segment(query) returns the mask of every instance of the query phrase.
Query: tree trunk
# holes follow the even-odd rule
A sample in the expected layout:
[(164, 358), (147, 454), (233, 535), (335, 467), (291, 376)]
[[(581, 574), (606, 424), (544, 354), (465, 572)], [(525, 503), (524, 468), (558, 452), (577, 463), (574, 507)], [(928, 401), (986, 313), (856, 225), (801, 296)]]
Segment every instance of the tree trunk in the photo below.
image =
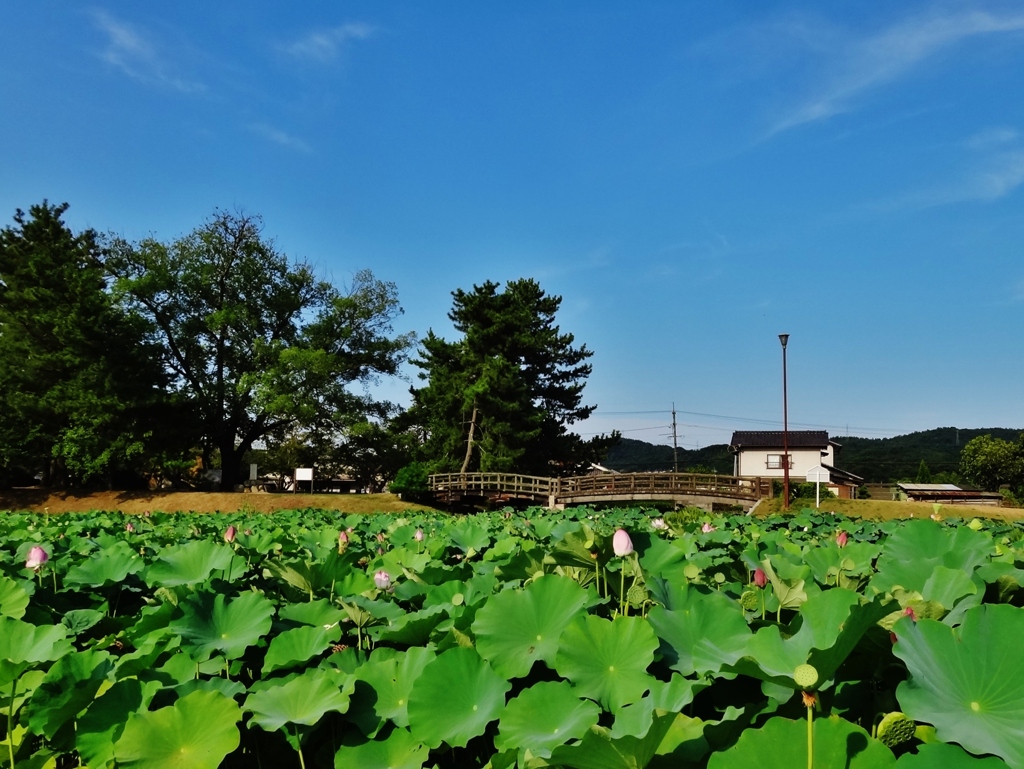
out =
[(223, 441), (220, 447), (220, 453), (222, 477), (220, 487), (222, 491), (233, 491), (235, 486), (239, 482), (241, 463), (241, 457), (244, 452), (240, 452), (234, 445), (234, 440)]
[(470, 462), (474, 438), (477, 414), (478, 412), (476, 404), (474, 403), (467, 443), (466, 452), (460, 473), (466, 473)]

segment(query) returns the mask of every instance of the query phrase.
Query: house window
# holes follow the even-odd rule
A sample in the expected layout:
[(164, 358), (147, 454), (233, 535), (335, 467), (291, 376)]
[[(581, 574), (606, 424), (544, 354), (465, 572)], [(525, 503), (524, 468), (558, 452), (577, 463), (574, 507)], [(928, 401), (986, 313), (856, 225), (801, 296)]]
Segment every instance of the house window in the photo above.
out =
[[(784, 465), (783, 459), (784, 455), (780, 454), (769, 454), (767, 457), (767, 461), (766, 465), (767, 469), (783, 469)], [(789, 468), (792, 469), (793, 465), (793, 458), (792, 454), (788, 454)]]

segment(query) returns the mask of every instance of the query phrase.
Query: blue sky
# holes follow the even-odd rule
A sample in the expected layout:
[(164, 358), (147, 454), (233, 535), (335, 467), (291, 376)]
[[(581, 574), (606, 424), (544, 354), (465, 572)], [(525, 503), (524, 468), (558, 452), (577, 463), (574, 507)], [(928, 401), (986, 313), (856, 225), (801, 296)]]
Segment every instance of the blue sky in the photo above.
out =
[[(776, 429), (781, 421), (781, 332), (789, 333), (790, 424), (872, 437), (948, 425), (1024, 427), (1022, 324), (1024, 320), (1024, 7), (1017, 3), (704, 2), (338, 3), (201, 2), (69, 4), (43, 1), (0, 5), (0, 217), (44, 199), (69, 202), (71, 227), (171, 239), (196, 227), (217, 206), (259, 213), (282, 252), (313, 262), (329, 278), (342, 284), (361, 267), (397, 284), (404, 312), (397, 329), (450, 335), (450, 291), (489, 280), (535, 277), (548, 292), (563, 296), (560, 324), (596, 353), (586, 398), (600, 409), (579, 431), (623, 430), (630, 437), (666, 443), (668, 411), (675, 401), (684, 446), (726, 442), (732, 429)], [(381, 393), (401, 400), (408, 384), (382, 384)]]

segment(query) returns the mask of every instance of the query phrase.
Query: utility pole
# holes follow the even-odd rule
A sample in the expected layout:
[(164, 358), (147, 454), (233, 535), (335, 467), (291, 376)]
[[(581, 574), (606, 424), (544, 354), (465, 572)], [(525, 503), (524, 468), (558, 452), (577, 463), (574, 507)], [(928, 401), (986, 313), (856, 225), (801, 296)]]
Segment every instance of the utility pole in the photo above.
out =
[(790, 483), (788, 443), (788, 405), (786, 359), (786, 350), (790, 334), (779, 334), (782, 350), (783, 394), (783, 413), (784, 417), (783, 426), (783, 466), (784, 470), (783, 491), (783, 512), (789, 512), (789, 489)]
[(672, 404), (672, 426), (673, 446), (674, 468), (675, 473), (679, 473), (678, 460), (678, 439), (677, 432), (676, 411), (674, 401)]

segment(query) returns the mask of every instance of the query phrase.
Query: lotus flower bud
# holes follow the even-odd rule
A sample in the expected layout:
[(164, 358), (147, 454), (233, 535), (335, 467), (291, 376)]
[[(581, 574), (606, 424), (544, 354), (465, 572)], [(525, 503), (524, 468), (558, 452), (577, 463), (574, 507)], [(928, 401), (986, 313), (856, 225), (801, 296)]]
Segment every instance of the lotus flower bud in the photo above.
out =
[(247, 529), (244, 530), (244, 534), (247, 536), (251, 536), (252, 534), (252, 530), (247, 528)]
[(348, 533), (343, 530), (339, 532), (338, 539), (338, 552), (340, 553), (344, 551), (347, 547), (350, 540)]
[(385, 570), (379, 570), (374, 575), (374, 582), (377, 588), (383, 590), (387, 590), (391, 584), (391, 579), (389, 573)]
[(380, 543), (383, 543), (386, 539), (386, 535), (382, 532), (378, 532), (376, 536), (376, 540)]
[(620, 528), (614, 534), (612, 544), (614, 554), (618, 557), (624, 557), (634, 552), (634, 548), (631, 540), (628, 534), (625, 530)]
[(49, 555), (41, 546), (33, 546), (30, 551), (26, 563), (25, 568), (37, 570), (49, 560)]
[(126, 532), (131, 533), (132, 533), (136, 530), (135, 529), (134, 525), (130, 522), (128, 522), (125, 527)]
[(415, 532), (414, 537), (415, 541), (419, 542), (423, 541), (425, 536), (422, 528), (417, 528)]
[(847, 545), (848, 541), (848, 536), (847, 532), (843, 531), (839, 531), (836, 537), (836, 542), (839, 548), (843, 548)]
[(145, 517), (149, 517), (151, 516), (151, 512), (150, 510), (146, 510), (143, 512), (143, 516)]
[(766, 572), (761, 568), (759, 567), (754, 570), (753, 579), (754, 584), (759, 588), (764, 588), (768, 582), (768, 578)]
[(903, 613), (904, 616), (910, 617), (911, 620), (916, 623), (917, 619), (916, 613), (912, 607), (908, 605), (904, 608)]
[(716, 531), (716, 527), (709, 523), (710, 522), (706, 522), (702, 525), (701, 532), (707, 534)]
[(237, 534), (237, 528), (233, 525), (229, 525), (225, 531), (223, 535), (224, 539), (227, 543), (231, 543), (235, 541)]
[(665, 523), (664, 519), (659, 517), (652, 520), (651, 523), (652, 528), (656, 530), (667, 530), (669, 526)]

